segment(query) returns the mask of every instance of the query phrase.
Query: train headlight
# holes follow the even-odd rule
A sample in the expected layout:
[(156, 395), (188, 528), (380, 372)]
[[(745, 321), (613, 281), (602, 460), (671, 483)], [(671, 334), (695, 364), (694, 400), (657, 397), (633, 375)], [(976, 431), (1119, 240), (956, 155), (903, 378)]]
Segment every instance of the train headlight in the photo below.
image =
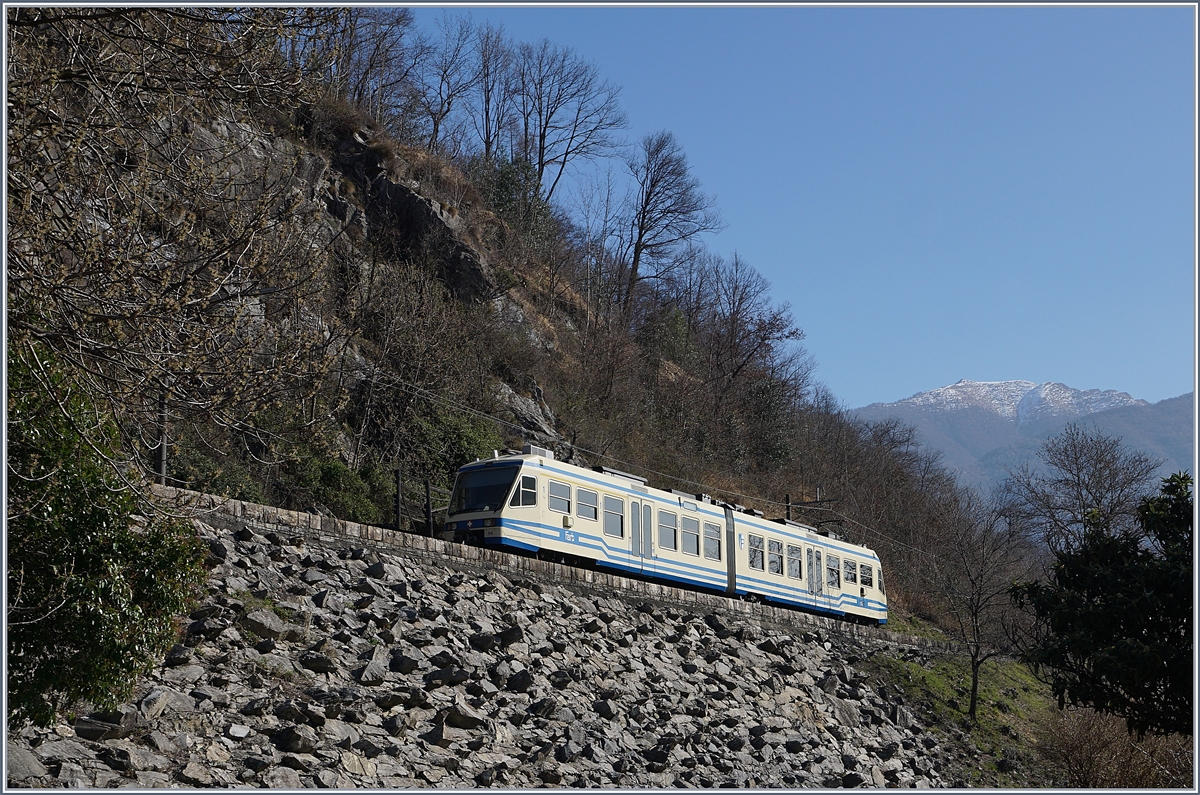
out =
[(492, 527), (496, 525), (495, 519), (491, 518), (485, 518), (484, 521), (484, 527)]
[(458, 529), (458, 522), (451, 522), (447, 524), (447, 529), (453, 531)]

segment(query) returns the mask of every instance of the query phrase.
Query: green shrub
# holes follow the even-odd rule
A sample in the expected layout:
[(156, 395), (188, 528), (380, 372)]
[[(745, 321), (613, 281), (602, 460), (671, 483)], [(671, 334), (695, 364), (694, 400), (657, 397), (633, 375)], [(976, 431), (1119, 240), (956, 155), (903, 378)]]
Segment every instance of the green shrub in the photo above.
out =
[(232, 456), (205, 449), (185, 437), (171, 445), (168, 460), (168, 472), (173, 484), (193, 490), (256, 503), (264, 502), (263, 490), (243, 463)]
[[(116, 435), (91, 406), (50, 371), (42, 371), (37, 379), (24, 361), (10, 350), (8, 406), (7, 607), (8, 611), (7, 688), (10, 727), (28, 720), (44, 725), (79, 699), (111, 708), (129, 696), (138, 675), (149, 670), (177, 637), (180, 615), (187, 611), (196, 586), (203, 580), (202, 547), (188, 522), (155, 514), (118, 475), (111, 460)], [(84, 442), (76, 428), (97, 426), (103, 431), (91, 437), (109, 440), (110, 450)]]
[(290, 494), (288, 501), (300, 510), (309, 510), (316, 505), (324, 506), (335, 516), (351, 521), (370, 524), (379, 522), (382, 515), (380, 508), (371, 498), (371, 489), (360, 475), (337, 459), (307, 457), (288, 462), (285, 466), (280, 487)]

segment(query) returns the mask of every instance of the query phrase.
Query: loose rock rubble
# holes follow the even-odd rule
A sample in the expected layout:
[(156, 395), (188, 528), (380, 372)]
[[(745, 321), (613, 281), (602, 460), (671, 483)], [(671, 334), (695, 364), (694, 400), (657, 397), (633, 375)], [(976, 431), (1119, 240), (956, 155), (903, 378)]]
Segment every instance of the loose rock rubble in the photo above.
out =
[(227, 787), (414, 788), (567, 786), (572, 787), (943, 787), (955, 780), (949, 754), (908, 709), (898, 685), (874, 688), (851, 666), (864, 652), (863, 644), (821, 630), (785, 632), (648, 602), (575, 593), (553, 583), (510, 578), (494, 571), (466, 572), (369, 550), (322, 547), (245, 528), (231, 535), (203, 526), (213, 566), (206, 599), (191, 615), (183, 637), (127, 705), (44, 730), (28, 726), (8, 738), (7, 782), (12, 787)]

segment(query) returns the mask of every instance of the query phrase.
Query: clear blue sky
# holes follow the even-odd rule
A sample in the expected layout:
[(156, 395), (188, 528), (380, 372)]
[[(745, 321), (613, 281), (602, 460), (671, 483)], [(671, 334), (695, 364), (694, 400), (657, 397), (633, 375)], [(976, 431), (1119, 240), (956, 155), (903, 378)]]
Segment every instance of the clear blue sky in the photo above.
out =
[[(1195, 371), (1195, 21), (1192, 7), (1046, 7), (526, 8), (490, 6), (468, 10), (474, 19), (498, 21), (515, 41), (550, 40), (576, 49), (620, 88), (630, 141), (663, 128), (675, 133), (705, 191), (714, 194), (727, 226), (707, 244), (723, 256), (737, 252), (771, 281), (776, 301), (790, 303), (821, 381), (848, 407), (896, 400), (963, 379), (1057, 381), (1076, 388), (1118, 389), (1152, 402), (1192, 391)], [(418, 24), (429, 31), (438, 9), (417, 9)]]

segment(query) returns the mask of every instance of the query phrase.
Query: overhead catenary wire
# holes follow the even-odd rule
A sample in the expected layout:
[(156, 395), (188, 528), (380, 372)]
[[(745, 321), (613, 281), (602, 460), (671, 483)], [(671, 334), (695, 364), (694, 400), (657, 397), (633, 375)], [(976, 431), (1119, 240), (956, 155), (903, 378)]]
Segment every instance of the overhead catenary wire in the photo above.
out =
[[(786, 503), (745, 494), (712, 486), (658, 471), (637, 463), (623, 460), (611, 455), (591, 450), (572, 444), (571, 448), (576, 451), (664, 478), (744, 500), (784, 507)], [(398, 382), (397, 386), (416, 395), (480, 418), (524, 432), (528, 430), (525, 426), (489, 414), (413, 384)], [(875, 537), (893, 546), (902, 548), (934, 560), (941, 560), (940, 556), (915, 546), (896, 540), (877, 530), (833, 509), (804, 506), (805, 510), (826, 512), (852, 524)]]

